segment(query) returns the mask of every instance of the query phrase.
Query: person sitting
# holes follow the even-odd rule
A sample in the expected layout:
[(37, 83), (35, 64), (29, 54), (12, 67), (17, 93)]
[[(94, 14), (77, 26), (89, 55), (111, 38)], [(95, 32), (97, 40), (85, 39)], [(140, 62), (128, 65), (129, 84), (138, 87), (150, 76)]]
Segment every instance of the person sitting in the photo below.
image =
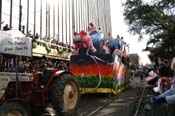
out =
[(97, 51), (97, 53), (101, 53), (102, 46), (101, 45), (101, 41), (104, 37), (102, 32), (100, 27), (98, 31), (97, 32), (96, 28), (93, 23), (90, 23), (88, 26), (88, 32), (90, 37), (91, 35), (91, 39), (94, 46)]
[(109, 31), (107, 37), (109, 39), (113, 39), (112, 35)]
[(101, 37), (102, 40), (104, 37), (104, 33), (103, 33), (101, 28), (99, 26), (98, 31), (100, 33)]
[(96, 29), (96, 28), (92, 22), (90, 24), (89, 22), (88, 28), (88, 32), (90, 36), (98, 32)]
[(110, 39), (110, 44), (111, 54), (113, 54), (113, 53), (117, 47), (118, 50), (120, 48), (119, 41), (118, 39)]
[(105, 42), (103, 46), (104, 54), (110, 54), (110, 47), (109, 42)]

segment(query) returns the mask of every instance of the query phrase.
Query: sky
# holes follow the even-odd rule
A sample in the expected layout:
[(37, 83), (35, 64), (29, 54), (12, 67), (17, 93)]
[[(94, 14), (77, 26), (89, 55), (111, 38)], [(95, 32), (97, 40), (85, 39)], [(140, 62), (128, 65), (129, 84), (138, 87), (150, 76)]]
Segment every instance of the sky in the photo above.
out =
[(124, 22), (123, 9), (122, 3), (123, 3), (127, 0), (110, 0), (111, 2), (111, 13), (112, 29), (112, 33), (113, 37), (117, 37), (115, 36), (119, 35), (124, 37), (124, 41), (126, 41), (129, 45), (129, 52), (130, 54), (135, 53), (137, 53), (139, 55), (141, 63), (144, 65), (148, 63), (150, 63), (150, 61), (148, 57), (149, 52), (143, 52), (142, 50), (146, 47), (146, 43), (149, 37), (148, 36), (144, 36), (144, 39), (139, 41), (138, 40), (138, 35), (133, 35), (128, 32), (128, 27), (126, 23)]

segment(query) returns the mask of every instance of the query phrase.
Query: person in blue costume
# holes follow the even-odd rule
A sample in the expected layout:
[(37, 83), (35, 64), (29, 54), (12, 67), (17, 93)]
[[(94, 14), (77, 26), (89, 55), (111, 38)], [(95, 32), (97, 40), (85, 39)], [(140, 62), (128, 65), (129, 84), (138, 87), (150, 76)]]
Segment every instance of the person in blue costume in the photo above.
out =
[(120, 48), (120, 44), (119, 35), (117, 35), (117, 38), (113, 39), (109, 39), (110, 43), (111, 54), (112, 53), (113, 53), (116, 48), (119, 49)]
[(88, 25), (88, 29), (89, 35), (90, 35), (94, 46), (98, 53), (99, 52), (101, 51), (100, 48), (100, 43), (102, 39), (102, 34), (96, 30), (96, 28), (93, 23), (91, 23)]
[(119, 49), (119, 40), (117, 39), (113, 39), (109, 41), (111, 42), (110, 43), (111, 53), (113, 53), (116, 48)]

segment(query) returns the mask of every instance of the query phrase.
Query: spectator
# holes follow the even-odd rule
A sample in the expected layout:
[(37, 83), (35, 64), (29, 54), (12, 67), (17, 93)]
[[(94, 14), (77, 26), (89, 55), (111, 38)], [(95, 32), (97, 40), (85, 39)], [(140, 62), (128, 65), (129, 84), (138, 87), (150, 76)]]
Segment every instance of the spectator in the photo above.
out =
[(9, 27), (7, 23), (3, 28), (4, 31), (7, 31), (11, 29)]
[(39, 39), (39, 35), (40, 34), (36, 33), (35, 38), (37, 41)]
[(43, 41), (48, 42), (48, 40), (47, 36), (46, 36), (42, 38)]
[[(151, 96), (150, 99), (152, 103), (162, 103), (175, 104), (175, 76), (172, 83), (172, 87), (163, 93), (158, 96)], [(174, 72), (175, 70), (175, 57), (174, 57), (172, 62), (171, 64), (171, 68)]]
[(57, 45), (58, 43), (59, 42), (55, 39), (52, 39), (51, 42), (51, 44), (53, 44)]
[(161, 58), (158, 58), (158, 67), (159, 75), (162, 77), (168, 77), (172, 76), (171, 69), (167, 62)]

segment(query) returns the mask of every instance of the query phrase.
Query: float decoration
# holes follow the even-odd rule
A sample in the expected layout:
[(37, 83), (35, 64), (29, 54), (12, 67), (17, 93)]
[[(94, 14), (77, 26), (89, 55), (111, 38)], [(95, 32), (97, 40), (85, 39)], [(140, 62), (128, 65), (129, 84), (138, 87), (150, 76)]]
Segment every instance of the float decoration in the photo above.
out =
[(61, 46), (58, 46), (57, 50), (58, 52), (58, 54), (63, 54), (64, 50), (65, 49)]
[(49, 53), (51, 52), (51, 48), (46, 42), (45, 47), (46, 50), (48, 54)]
[(71, 53), (72, 49), (70, 48), (64, 47), (60, 45), (57, 45), (42, 41), (38, 40), (32, 42), (35, 42), (30, 45), (34, 45), (33, 46), (32, 52), (33, 56), (38, 56), (40, 57), (44, 55), (47, 57), (51, 58), (55, 58), (60, 59), (69, 60), (70, 56), (72, 52)]
[(32, 49), (36, 48), (37, 46), (37, 42), (33, 41), (32, 44)]

